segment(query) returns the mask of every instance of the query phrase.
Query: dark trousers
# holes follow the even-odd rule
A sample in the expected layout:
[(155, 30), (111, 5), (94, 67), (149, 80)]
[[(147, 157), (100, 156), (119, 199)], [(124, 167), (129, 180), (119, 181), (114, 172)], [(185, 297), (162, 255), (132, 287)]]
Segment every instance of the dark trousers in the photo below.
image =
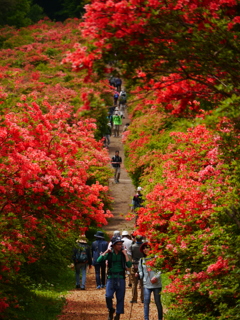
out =
[(105, 261), (104, 263), (95, 265), (94, 268), (95, 266), (95, 272), (96, 282), (97, 286), (105, 285), (106, 277), (106, 266)]
[(111, 279), (107, 279), (106, 292), (106, 301), (107, 307), (109, 311), (112, 310), (113, 306), (113, 302), (114, 292), (116, 295), (116, 299), (117, 303), (116, 308), (116, 314), (123, 314), (124, 312), (124, 307), (125, 287), (125, 279), (115, 278)]

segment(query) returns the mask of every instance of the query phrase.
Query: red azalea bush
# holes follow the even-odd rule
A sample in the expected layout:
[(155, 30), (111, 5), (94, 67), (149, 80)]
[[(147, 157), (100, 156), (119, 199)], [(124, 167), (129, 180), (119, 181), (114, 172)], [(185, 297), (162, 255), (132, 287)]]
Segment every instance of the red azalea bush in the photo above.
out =
[(166, 317), (170, 319), (213, 319), (225, 317), (235, 319), (238, 313), (237, 304), (240, 296), (235, 292), (239, 284), (238, 267), (239, 259), (236, 255), (238, 243), (237, 237), (238, 231), (238, 224), (225, 211), (231, 205), (237, 206), (234, 195), (236, 189), (231, 186), (229, 173), (221, 158), (221, 153), (219, 147), (220, 137), (210, 131), (202, 124), (183, 132), (172, 131), (181, 128), (181, 122), (173, 123), (171, 129), (164, 130), (167, 120), (161, 113), (154, 118), (163, 119), (158, 134), (154, 127), (150, 110), (149, 114), (136, 117), (129, 129), (128, 137), (124, 145), (128, 156), (127, 165), (137, 184), (143, 186), (145, 198), (145, 206), (138, 211), (138, 232), (145, 235), (152, 242), (152, 252), (157, 255), (156, 264), (163, 273), (167, 272), (170, 276), (171, 282), (163, 291), (173, 299), (168, 304), (168, 311)]
[[(91, 226), (100, 227), (107, 223), (107, 218), (111, 216), (109, 209), (110, 199), (107, 186), (110, 172), (107, 167), (109, 157), (100, 140), (107, 122), (107, 102), (110, 95), (104, 81), (87, 81), (85, 72), (74, 74), (67, 65), (60, 64), (65, 54), (79, 37), (78, 20), (69, 20), (63, 24), (44, 21), (30, 27), (17, 30), (7, 28), (3, 28), (0, 70), (1, 85), (0, 90), (1, 115), (0, 138), (1, 143), (0, 184), (0, 199), (1, 207), (0, 228), (1, 232), (0, 247), (0, 275), (2, 286), (0, 301), (0, 312), (7, 317), (15, 317), (15, 308), (19, 306), (18, 295), (20, 288), (26, 289), (34, 281), (39, 282), (46, 281), (47, 273), (56, 273), (71, 261), (71, 249), (77, 236)], [(36, 276), (36, 269), (40, 272)], [(56, 270), (52, 271), (55, 265)]]
[(170, 272), (171, 282), (166, 288), (172, 298), (166, 315), (167, 319), (235, 319), (239, 317), (239, 279), (237, 266), (239, 265), (238, 244), (240, 219), (239, 214), (239, 78), (238, 70), (239, 64), (239, 9), (236, 0), (187, 1), (177, 0), (167, 1), (105, 1), (93, 0), (86, 8), (87, 12), (81, 25), (83, 35), (89, 39), (90, 46), (78, 44), (75, 51), (68, 54), (66, 61), (71, 62), (75, 70), (87, 69), (90, 76), (94, 71), (105, 72), (108, 61), (114, 61), (113, 69), (120, 71), (125, 79), (125, 85), (132, 95), (128, 105), (131, 110), (131, 124), (124, 138), (126, 148), (127, 166), (136, 185), (140, 184), (144, 187), (145, 207), (139, 210), (139, 231), (147, 236), (153, 245), (152, 253), (156, 254), (156, 264), (158, 268)]

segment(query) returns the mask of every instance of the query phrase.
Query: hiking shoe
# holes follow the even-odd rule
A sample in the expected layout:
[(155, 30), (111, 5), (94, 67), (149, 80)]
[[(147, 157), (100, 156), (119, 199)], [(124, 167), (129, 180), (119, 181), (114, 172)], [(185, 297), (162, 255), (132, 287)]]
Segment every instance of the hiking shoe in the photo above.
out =
[(76, 289), (80, 289), (80, 285), (76, 285)]
[(83, 286), (82, 285), (81, 290), (85, 290), (85, 286)]
[(101, 289), (101, 285), (99, 285), (98, 284), (97, 289)]
[(128, 287), (132, 287), (132, 286), (131, 282), (129, 285), (128, 283)]
[(106, 288), (106, 285), (101, 285), (101, 288)]
[(113, 320), (113, 316), (115, 312), (115, 310), (113, 307), (109, 312), (108, 320)]
[(131, 300), (130, 303), (137, 303), (137, 301), (133, 300)]

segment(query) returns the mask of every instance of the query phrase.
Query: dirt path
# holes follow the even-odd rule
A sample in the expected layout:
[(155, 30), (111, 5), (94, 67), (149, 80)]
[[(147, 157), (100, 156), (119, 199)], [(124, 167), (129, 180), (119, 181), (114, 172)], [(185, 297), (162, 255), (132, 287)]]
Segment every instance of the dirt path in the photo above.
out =
[[(130, 206), (132, 197), (135, 189), (129, 176), (124, 166), (124, 156), (123, 145), (121, 141), (121, 137), (116, 139), (113, 135), (111, 141), (109, 148), (109, 153), (110, 157), (114, 156), (116, 150), (119, 150), (119, 154), (122, 158), (123, 163), (121, 167), (121, 171), (120, 182), (119, 184), (115, 184), (112, 177), (109, 182), (110, 193), (114, 200), (112, 214), (113, 212), (114, 217), (109, 220), (109, 224), (103, 228), (111, 234), (112, 234), (114, 230), (119, 230), (121, 231), (126, 230), (130, 232), (133, 231), (134, 221), (125, 221), (125, 215), (129, 212), (131, 208)], [(125, 113), (126, 118), (123, 121), (123, 126), (130, 121)]]
[[(108, 313), (105, 302), (105, 289), (96, 289), (94, 268), (91, 268), (88, 272), (87, 277), (86, 290), (84, 291), (72, 290), (67, 296), (67, 303), (59, 319), (60, 320), (107, 320), (108, 316)], [(123, 164), (121, 169), (120, 184), (115, 184), (113, 179), (109, 180), (110, 193), (114, 200), (112, 213), (115, 216), (109, 220), (109, 224), (104, 228), (111, 236), (115, 229), (121, 232), (124, 230), (133, 231), (134, 221), (126, 221), (124, 217), (129, 211), (132, 197), (134, 192), (134, 188)], [(132, 289), (128, 285), (128, 281), (126, 281), (125, 310), (125, 314), (121, 316), (121, 320), (144, 320), (143, 311), (143, 305), (140, 301), (136, 304), (131, 304), (129, 300), (132, 300)], [(123, 146), (120, 138), (114, 138), (112, 135), (109, 151), (110, 157), (114, 156), (115, 150), (119, 150), (119, 151), (124, 163), (124, 159)], [(156, 306), (152, 304), (150, 313), (151, 315), (151, 320), (156, 320), (157, 318)], [(126, 119), (123, 119), (123, 125), (129, 121), (126, 113)], [(74, 281), (74, 270), (73, 272), (73, 283)]]

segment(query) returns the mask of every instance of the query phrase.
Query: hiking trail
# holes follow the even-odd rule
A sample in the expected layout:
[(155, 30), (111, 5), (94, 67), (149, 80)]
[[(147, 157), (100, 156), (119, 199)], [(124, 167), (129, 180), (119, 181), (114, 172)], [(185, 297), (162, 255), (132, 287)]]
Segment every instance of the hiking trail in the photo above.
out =
[[(75, 287), (75, 275), (73, 269), (73, 290), (66, 295), (67, 302), (61, 314), (58, 318), (60, 320), (107, 320), (108, 316), (108, 312), (105, 301), (105, 289), (96, 289), (95, 274), (94, 267), (93, 267), (87, 271), (86, 291), (76, 290)], [(115, 150), (119, 150), (119, 154), (122, 158), (121, 174), (119, 184), (115, 184), (113, 178), (110, 178), (109, 183), (110, 195), (114, 198), (112, 214), (113, 212), (113, 218), (109, 219), (108, 225), (103, 228), (109, 235), (111, 237), (114, 230), (118, 230), (122, 233), (123, 230), (127, 230), (130, 234), (133, 230), (134, 226), (134, 220), (128, 221), (125, 220), (125, 216), (130, 210), (131, 202), (135, 189), (129, 176), (124, 166), (124, 154), (121, 136), (117, 138), (111, 135), (110, 139), (109, 154), (110, 158), (115, 155)], [(121, 315), (121, 320), (143, 320), (143, 304), (139, 296), (138, 303), (131, 304), (132, 296), (132, 288), (128, 287), (128, 280), (126, 277), (125, 311), (125, 314)], [(155, 305), (151, 303), (150, 310), (151, 319), (156, 320), (158, 319)], [(126, 111), (122, 127), (129, 121), (128, 116)], [(116, 303), (115, 298), (114, 300), (114, 306)]]

